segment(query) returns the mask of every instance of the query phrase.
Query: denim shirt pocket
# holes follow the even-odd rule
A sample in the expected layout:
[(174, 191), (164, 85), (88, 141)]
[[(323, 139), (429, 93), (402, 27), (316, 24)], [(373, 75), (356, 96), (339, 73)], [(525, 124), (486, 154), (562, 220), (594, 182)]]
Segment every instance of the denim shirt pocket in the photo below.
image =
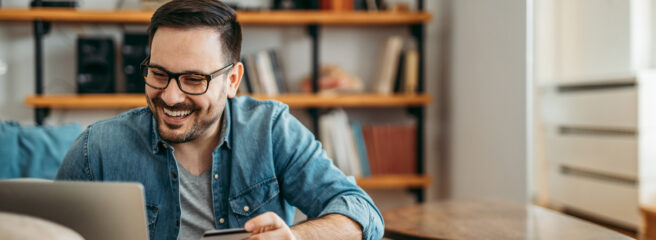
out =
[(264, 207), (279, 195), (279, 187), (277, 179), (275, 177), (248, 187), (236, 196), (229, 199), (231, 211), (235, 214), (240, 226), (244, 225), (246, 221), (267, 211), (272, 211), (279, 210), (280, 206)]
[(154, 239), (155, 228), (158, 216), (158, 210), (159, 210), (156, 204), (146, 203), (147, 221), (148, 230), (150, 239)]

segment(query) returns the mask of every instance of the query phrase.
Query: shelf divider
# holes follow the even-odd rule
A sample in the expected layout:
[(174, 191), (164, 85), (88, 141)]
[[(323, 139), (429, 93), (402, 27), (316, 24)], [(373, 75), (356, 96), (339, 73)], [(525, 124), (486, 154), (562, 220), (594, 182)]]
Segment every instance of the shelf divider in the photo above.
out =
[[(325, 95), (305, 93), (292, 93), (273, 96), (259, 95), (248, 95), (260, 100), (275, 100), (280, 101), (294, 108), (324, 108), (343, 107), (347, 108), (351, 107), (393, 107), (424, 106), (430, 104), (432, 100), (431, 96), (427, 94), (415, 94), (411, 95), (403, 94), (388, 95), (368, 94), (346, 95)], [(96, 109), (129, 108), (141, 107), (147, 105), (144, 94), (67, 94), (62, 95), (34, 95), (26, 97), (25, 102), (28, 106), (40, 108), (67, 109)]]
[[(361, 11), (341, 12), (335, 11), (299, 10), (297, 11), (238, 11), (237, 18), (240, 23), (248, 25), (308, 25), (312, 24), (325, 25), (401, 25), (425, 23), (431, 19), (431, 14), (426, 12), (389, 12), (385, 11), (375, 12)], [(95, 23), (125, 23), (146, 24), (150, 22), (153, 10), (126, 9), (122, 10), (88, 10), (65, 8), (0, 8), (0, 21), (35, 21), (58, 22)]]
[(356, 181), (359, 186), (366, 189), (376, 189), (417, 188), (421, 188), (429, 186), (432, 182), (431, 178), (427, 176), (419, 175), (408, 174), (406, 175), (388, 175), (374, 176), (363, 178), (356, 178)]

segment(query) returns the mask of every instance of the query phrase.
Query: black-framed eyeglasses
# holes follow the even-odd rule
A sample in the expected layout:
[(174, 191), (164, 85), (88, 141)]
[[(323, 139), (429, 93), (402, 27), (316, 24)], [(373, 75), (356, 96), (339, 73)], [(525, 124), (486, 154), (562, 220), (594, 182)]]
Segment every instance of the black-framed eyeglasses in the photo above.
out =
[(201, 95), (207, 92), (211, 80), (229, 70), (234, 64), (234, 62), (210, 74), (209, 75), (195, 72), (188, 72), (176, 73), (170, 72), (163, 68), (162, 67), (149, 65), (149, 56), (141, 64), (141, 70), (146, 84), (151, 87), (157, 89), (162, 90), (167, 88), (172, 78), (175, 79), (180, 90), (185, 93), (191, 95)]

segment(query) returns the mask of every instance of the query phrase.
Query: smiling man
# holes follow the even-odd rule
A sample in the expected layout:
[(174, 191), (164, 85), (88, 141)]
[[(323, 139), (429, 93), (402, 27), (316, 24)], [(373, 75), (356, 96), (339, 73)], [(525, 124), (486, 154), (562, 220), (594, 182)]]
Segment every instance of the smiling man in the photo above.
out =
[[(241, 48), (241, 30), (234, 11), (221, 2), (210, 0), (174, 0), (162, 6), (153, 15), (148, 32), (150, 40), (150, 57), (143, 61), (142, 70), (145, 81), (148, 107), (134, 109), (110, 119), (92, 124), (80, 135), (67, 154), (57, 174), (57, 180), (114, 181), (141, 182), (145, 190), (150, 239), (199, 239), (203, 232), (210, 229), (244, 228), (251, 233), (251, 239), (381, 239), (383, 231), (382, 217), (369, 196), (334, 166), (310, 131), (289, 113), (287, 106), (276, 101), (260, 101), (247, 97), (235, 97), (244, 69), (239, 60)], [(308, 216), (309, 220), (292, 226), (295, 206)]]

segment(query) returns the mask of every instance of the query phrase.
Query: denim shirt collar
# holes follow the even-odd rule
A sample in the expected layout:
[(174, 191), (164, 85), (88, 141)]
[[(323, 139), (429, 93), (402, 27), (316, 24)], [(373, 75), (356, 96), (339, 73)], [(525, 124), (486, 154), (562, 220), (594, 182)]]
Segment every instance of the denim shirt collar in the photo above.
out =
[[(225, 143), (226, 147), (231, 148), (230, 135), (231, 130), (230, 117), (230, 105), (231, 97), (226, 100), (224, 111), (222, 116), (221, 125), (222, 131), (221, 133), (222, 139), (219, 143), (215, 151), (215, 152)], [(161, 147), (165, 146), (166, 142), (160, 136), (157, 129), (157, 123), (153, 115), (151, 118), (151, 144), (153, 155), (159, 152)]]

